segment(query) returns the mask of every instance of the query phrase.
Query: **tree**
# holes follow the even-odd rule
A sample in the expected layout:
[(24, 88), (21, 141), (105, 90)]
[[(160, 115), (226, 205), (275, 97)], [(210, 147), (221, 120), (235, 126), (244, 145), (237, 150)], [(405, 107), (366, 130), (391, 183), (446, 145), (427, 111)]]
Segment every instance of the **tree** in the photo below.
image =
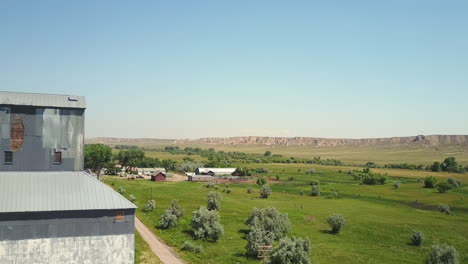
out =
[(424, 187), (427, 188), (435, 188), (435, 187), (437, 183), (437, 179), (435, 177), (431, 176), (427, 176), (424, 180)]
[(221, 197), (219, 193), (215, 191), (210, 191), (208, 194), (208, 199), (207, 206), (208, 210), (214, 210), (219, 211), (219, 210), (221, 206), (221, 202), (220, 204)]
[(457, 250), (453, 247), (446, 244), (436, 244), (432, 246), (432, 250), (425, 262), (425, 264), (459, 264), (459, 254)]
[(341, 228), (345, 225), (346, 221), (344, 217), (343, 216), (338, 214), (333, 214), (335, 215), (330, 215), (327, 219), (328, 224), (329, 224), (332, 229), (332, 233), (334, 233), (336, 234), (340, 232)]
[(310, 239), (295, 238), (294, 236), (290, 238), (282, 238), (279, 245), (273, 249), (266, 263), (273, 264), (311, 264), (310, 255)]
[(272, 152), (271, 154), (271, 151), (266, 151), (264, 154), (264, 156), (268, 157), (271, 156)]
[(132, 149), (128, 150), (122, 150), (118, 153), (116, 158), (118, 159), (121, 165), (127, 169), (132, 170), (138, 166), (140, 162), (144, 159), (145, 155), (143, 151), (139, 149)]
[(434, 162), (431, 166), (431, 168), (430, 166), (431, 171), (436, 172), (440, 172), (442, 170), (440, 162)]
[(454, 172), (458, 172), (458, 167), (459, 167), (455, 157), (447, 157), (443, 162), (441, 166), (442, 171)]
[(452, 189), (452, 185), (447, 182), (439, 182), (437, 185), (437, 189), (439, 192), (440, 193), (445, 193), (451, 189)]
[(202, 206), (197, 210), (192, 213), (191, 227), (195, 230), (193, 230), (195, 238), (200, 239), (204, 238), (209, 239), (213, 241), (217, 241), (224, 233), (224, 227), (220, 224), (219, 220), (219, 216), (218, 212), (214, 210), (210, 211), (205, 207)]
[(261, 187), (260, 192), (261, 198), (267, 199), (271, 193), (271, 190), (269, 186), (265, 184)]
[(111, 162), (112, 158), (112, 149), (108, 146), (101, 144), (86, 144), (84, 151), (84, 162), (85, 168), (88, 168), (95, 172), (99, 178), (102, 167), (103, 168), (109, 163)]

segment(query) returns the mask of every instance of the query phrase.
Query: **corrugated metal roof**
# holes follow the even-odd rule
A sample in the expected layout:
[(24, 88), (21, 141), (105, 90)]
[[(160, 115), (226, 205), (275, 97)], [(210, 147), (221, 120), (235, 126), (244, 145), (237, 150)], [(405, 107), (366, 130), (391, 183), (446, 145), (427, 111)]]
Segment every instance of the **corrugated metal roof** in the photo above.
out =
[(0, 91), (0, 105), (13, 105), (36, 106), (50, 107), (63, 108), (74, 108), (85, 109), (86, 107), (85, 97), (81, 96), (67, 95), (41, 94), (37, 93), (28, 93), (14, 92)]
[(25, 212), (48, 211), (87, 210), (110, 209), (125, 209), (136, 208), (135, 205), (109, 187), (84, 172), (0, 172), (0, 212)]
[(198, 172), (201, 173), (207, 173), (211, 171), (212, 172), (215, 174), (230, 174), (236, 171), (236, 168), (198, 168)]

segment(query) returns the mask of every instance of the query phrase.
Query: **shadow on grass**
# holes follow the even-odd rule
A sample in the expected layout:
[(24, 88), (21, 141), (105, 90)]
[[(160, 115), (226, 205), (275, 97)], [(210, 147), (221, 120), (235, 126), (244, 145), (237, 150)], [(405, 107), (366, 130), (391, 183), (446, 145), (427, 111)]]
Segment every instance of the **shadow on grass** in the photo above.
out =
[(321, 233), (334, 235), (338, 235), (340, 233), (335, 233), (331, 230), (327, 230), (329, 229), (325, 230), (320, 230)]
[(182, 234), (183, 233), (190, 236), (192, 239), (196, 239), (194, 235), (193, 230), (189, 229), (184, 229), (186, 230), (182, 230)]

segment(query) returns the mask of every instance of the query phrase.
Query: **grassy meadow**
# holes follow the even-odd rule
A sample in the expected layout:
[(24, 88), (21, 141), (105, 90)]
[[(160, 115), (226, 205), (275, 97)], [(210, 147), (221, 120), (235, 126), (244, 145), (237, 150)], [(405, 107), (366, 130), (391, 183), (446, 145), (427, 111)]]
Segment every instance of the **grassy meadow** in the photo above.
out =
[[(287, 236), (308, 237), (311, 241), (311, 258), (313, 263), (423, 263), (433, 243), (447, 243), (457, 248), (461, 256), (462, 263), (468, 263), (468, 187), (461, 187), (442, 194), (433, 189), (422, 188), (423, 184), (421, 178), (431, 174), (444, 181), (450, 174), (390, 169), (372, 169), (376, 172), (388, 173), (389, 177), (388, 183), (384, 185), (362, 185), (350, 175), (337, 172), (346, 170), (350, 167), (327, 166), (304, 164), (241, 164), (252, 168), (261, 167), (269, 170), (268, 176), (278, 175), (281, 179), (276, 183), (270, 183), (273, 192), (269, 199), (259, 199), (259, 187), (254, 184), (230, 184), (231, 194), (221, 192), (226, 187), (222, 184), (218, 185), (222, 196), (220, 215), (225, 232), (224, 236), (216, 243), (192, 239), (190, 221), (192, 212), (202, 205), (206, 205), (208, 192), (215, 189), (203, 187), (203, 183), (179, 182), (168, 182), (158, 183), (142, 180), (127, 181), (117, 177), (106, 177), (104, 181), (115, 189), (121, 186), (126, 189), (124, 196), (134, 195), (137, 199), (136, 204), (140, 207), (152, 198), (156, 201), (156, 208), (153, 212), (145, 213), (137, 208), (137, 216), (156, 234), (174, 249), (188, 263), (259, 263), (259, 260), (245, 257), (245, 252), (247, 227), (244, 222), (254, 207), (265, 207), (272, 206), (288, 215), (293, 227)], [(186, 212), (176, 227), (168, 230), (157, 229), (159, 218), (172, 199), (177, 199)], [(341, 233), (337, 235), (331, 234), (325, 218), (334, 213), (343, 214), (347, 222)], [(415, 230), (424, 232), (426, 239), (422, 247), (417, 247), (409, 244), (409, 237)], [(183, 243), (188, 240), (204, 248), (201, 253), (192, 253), (180, 250)], [(310, 196), (310, 180), (320, 180), (321, 196), (317, 197)], [(452, 205), (454, 215), (446, 215), (438, 212), (436, 207), (439, 202)], [(454, 177), (468, 184), (468, 174), (453, 174)], [(333, 189), (339, 193), (339, 199), (328, 199), (327, 194)], [(391, 183), (397, 180), (401, 182), (401, 188), (394, 190)], [(255, 191), (249, 195), (246, 190), (250, 185)], [(305, 174), (308, 169), (315, 169), (315, 174)]]

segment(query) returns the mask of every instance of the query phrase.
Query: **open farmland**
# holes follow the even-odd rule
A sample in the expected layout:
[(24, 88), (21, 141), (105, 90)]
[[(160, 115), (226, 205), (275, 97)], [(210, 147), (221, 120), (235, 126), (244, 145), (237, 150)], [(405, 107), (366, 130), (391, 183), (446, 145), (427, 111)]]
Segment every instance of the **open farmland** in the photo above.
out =
[[(311, 256), (313, 263), (422, 263), (433, 243), (447, 243), (456, 247), (461, 255), (462, 264), (468, 262), (468, 216), (468, 187), (460, 187), (443, 194), (438, 193), (435, 189), (422, 188), (423, 184), (417, 179), (432, 174), (442, 181), (446, 180), (448, 173), (433, 173), (424, 171), (388, 170), (389, 182), (384, 185), (362, 185), (351, 176), (337, 171), (347, 169), (347, 167), (313, 165), (307, 164), (241, 164), (250, 168), (261, 167), (268, 169), (270, 177), (277, 174), (280, 178), (279, 183), (271, 184), (273, 192), (269, 199), (259, 199), (259, 187), (254, 184), (230, 184), (231, 194), (222, 193), (221, 221), (225, 230), (224, 236), (216, 243), (199, 240), (193, 240), (190, 226), (191, 212), (206, 204), (208, 191), (214, 190), (203, 187), (201, 183), (182, 182), (176, 183), (158, 183), (141, 180), (128, 181), (115, 177), (107, 177), (104, 181), (114, 188), (122, 187), (126, 189), (125, 197), (132, 194), (136, 197), (139, 208), (150, 199), (156, 200), (156, 209), (152, 212), (144, 213), (138, 208), (137, 215), (149, 228), (177, 251), (179, 255), (189, 263), (259, 263), (258, 259), (246, 258), (245, 253), (247, 227), (244, 222), (251, 212), (252, 208), (273, 206), (282, 212), (288, 213), (292, 226), (289, 236), (308, 237), (312, 244)], [(172, 199), (177, 199), (186, 212), (175, 229), (162, 230), (157, 228), (159, 217)], [(335, 235), (329, 234), (326, 219), (332, 213), (344, 214), (347, 222), (341, 234)], [(423, 231), (426, 237), (425, 243), (420, 247), (409, 245), (409, 237), (414, 230)], [(185, 241), (190, 241), (204, 247), (201, 253), (191, 253), (179, 250)], [(319, 180), (322, 194), (318, 197), (310, 196), (310, 180)], [(440, 203), (451, 204), (455, 215), (446, 215), (437, 211), (436, 206)], [(339, 193), (339, 199), (327, 199), (326, 196), (334, 189)], [(467, 183), (468, 179), (467, 174), (454, 174), (453, 176)], [(391, 187), (394, 180), (401, 181), (401, 187), (396, 190)], [(254, 193), (248, 195), (246, 191), (249, 186), (254, 187)], [(310, 175), (304, 172), (313, 168), (316, 172)], [(219, 185), (219, 192), (226, 187)]]

